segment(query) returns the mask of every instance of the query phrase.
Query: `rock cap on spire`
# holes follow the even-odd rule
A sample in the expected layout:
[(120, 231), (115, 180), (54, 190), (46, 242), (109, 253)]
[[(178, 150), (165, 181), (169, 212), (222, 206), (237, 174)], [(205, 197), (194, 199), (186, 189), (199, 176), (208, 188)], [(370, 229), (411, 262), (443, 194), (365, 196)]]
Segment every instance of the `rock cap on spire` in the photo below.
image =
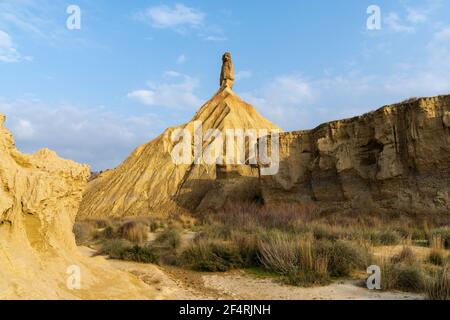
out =
[(234, 82), (234, 70), (233, 63), (231, 57), (231, 53), (227, 52), (223, 55), (222, 60), (222, 66), (220, 80), (220, 85), (221, 89), (225, 88), (229, 88), (232, 89)]

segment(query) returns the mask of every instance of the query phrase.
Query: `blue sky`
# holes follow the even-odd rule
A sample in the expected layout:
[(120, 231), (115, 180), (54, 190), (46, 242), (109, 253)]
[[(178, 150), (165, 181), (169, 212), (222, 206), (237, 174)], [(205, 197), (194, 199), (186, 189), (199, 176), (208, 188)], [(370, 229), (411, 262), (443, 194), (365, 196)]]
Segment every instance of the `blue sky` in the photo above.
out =
[[(95, 170), (113, 167), (120, 163), (135, 147), (152, 139), (168, 127), (178, 125), (190, 119), (203, 102), (217, 90), (222, 52), (232, 52), (237, 80), (233, 89), (265, 116), (287, 131), (313, 128), (323, 122), (356, 115), (415, 96), (436, 95), (450, 93), (450, 22), (446, 15), (450, 10), (450, 2), (443, 0), (398, 1), (332, 0), (310, 1), (136, 1), (100, 0), (93, 1), (27, 0), (0, 0), (0, 112), (7, 115), (7, 127), (12, 131), (21, 150), (31, 153), (44, 146), (54, 149), (62, 156), (92, 165)], [(81, 30), (68, 30), (66, 9), (71, 3), (81, 8)], [(381, 10), (381, 30), (368, 30), (366, 22), (369, 16), (366, 11), (369, 5), (377, 5)]]

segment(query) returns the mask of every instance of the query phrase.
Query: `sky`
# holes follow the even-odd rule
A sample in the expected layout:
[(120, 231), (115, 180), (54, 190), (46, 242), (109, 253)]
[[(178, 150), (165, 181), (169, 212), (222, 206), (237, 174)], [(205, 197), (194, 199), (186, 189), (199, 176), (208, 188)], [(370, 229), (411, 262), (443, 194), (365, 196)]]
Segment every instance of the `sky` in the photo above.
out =
[[(134, 148), (153, 139), (167, 128), (179, 125), (191, 119), (197, 109), (218, 90), (222, 53), (230, 51), (233, 58), (236, 80), (233, 90), (266, 117), (287, 131), (314, 128), (321, 123), (357, 115), (413, 97), (450, 93), (450, 0), (359, 0), (277, 1), (261, 0), (201, 1), (37, 0), (0, 0), (0, 112), (7, 116), (6, 127), (11, 130), (21, 151), (31, 153), (45, 147), (55, 150), (60, 156), (91, 165), (92, 170), (111, 168), (121, 163)], [(373, 11), (367, 9), (374, 4), (380, 11), (380, 28), (368, 28), (368, 20), (373, 22)], [(73, 11), (67, 10), (73, 4), (80, 9), (79, 28), (73, 28)]]

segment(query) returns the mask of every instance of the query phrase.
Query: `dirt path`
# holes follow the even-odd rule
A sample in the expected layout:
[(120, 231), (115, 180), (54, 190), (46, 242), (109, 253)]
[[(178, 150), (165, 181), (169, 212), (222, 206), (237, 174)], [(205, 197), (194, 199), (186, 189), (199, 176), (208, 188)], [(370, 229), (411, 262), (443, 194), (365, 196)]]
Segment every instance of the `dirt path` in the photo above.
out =
[[(358, 285), (358, 281), (349, 280), (337, 282), (327, 286), (308, 288), (303, 288), (283, 285), (272, 279), (262, 278), (250, 275), (243, 271), (213, 274), (199, 273), (173, 267), (161, 267), (149, 264), (144, 264), (115, 260), (107, 260), (112, 266), (120, 270), (128, 272), (134, 275), (144, 282), (156, 288), (163, 296), (178, 300), (232, 299), (261, 300), (367, 300), (404, 300), (423, 299), (423, 295), (397, 292), (388, 292), (372, 291)], [(92, 256), (96, 251), (85, 247), (80, 247), (80, 251), (87, 256)]]

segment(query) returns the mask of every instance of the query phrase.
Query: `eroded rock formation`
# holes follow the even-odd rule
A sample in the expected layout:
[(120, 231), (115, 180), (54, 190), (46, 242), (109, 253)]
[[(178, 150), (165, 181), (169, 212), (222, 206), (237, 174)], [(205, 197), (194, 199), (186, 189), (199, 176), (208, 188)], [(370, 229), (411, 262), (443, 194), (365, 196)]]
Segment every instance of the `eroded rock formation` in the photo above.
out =
[(223, 55), (222, 60), (222, 66), (220, 80), (220, 87), (223, 88), (227, 87), (231, 89), (233, 88), (234, 80), (234, 70), (233, 63), (231, 57), (231, 53), (227, 52)]
[[(90, 183), (80, 209), (80, 217), (126, 216), (159, 214), (164, 215), (179, 212), (189, 213), (207, 210), (218, 210), (229, 202), (246, 201), (255, 201), (267, 203), (313, 202), (325, 211), (333, 212), (345, 210), (368, 210), (372, 212), (401, 212), (423, 214), (443, 213), (448, 214), (450, 210), (450, 96), (414, 99), (398, 104), (384, 107), (376, 111), (355, 118), (327, 123), (312, 130), (284, 133), (280, 136), (280, 167), (277, 175), (265, 176), (261, 174), (262, 164), (252, 165), (241, 164), (215, 165), (192, 161), (186, 164), (174, 164), (171, 154), (176, 144), (170, 139), (176, 129), (187, 129), (193, 136), (195, 121), (202, 121), (204, 132), (209, 129), (278, 129), (275, 125), (258, 114), (254, 108), (240, 99), (231, 89), (233, 82), (233, 71), (230, 54), (224, 54), (221, 76), (221, 87), (218, 93), (200, 109), (191, 122), (177, 128), (171, 128), (153, 141), (136, 149), (125, 162), (115, 169), (104, 173)], [(209, 146), (209, 141), (202, 145), (203, 149)]]
[(312, 130), (282, 133), (280, 139), (280, 169), (278, 175), (261, 177), (255, 174), (253, 178), (245, 177), (233, 178), (233, 172), (224, 172), (218, 188), (223, 197), (233, 196), (232, 185), (244, 181), (257, 180), (261, 200), (268, 204), (295, 202), (313, 202), (326, 211), (333, 212), (349, 210), (377, 213), (404, 213), (424, 215), (441, 214), (450, 214), (450, 95), (416, 99), (394, 105), (390, 105), (358, 117), (324, 124)]
[[(195, 123), (199, 120), (202, 124), (201, 130), (204, 134), (210, 129), (216, 129), (224, 133), (226, 129), (279, 129), (273, 124), (264, 118), (250, 105), (244, 102), (228, 88), (222, 88), (213, 98), (203, 105), (191, 121), (177, 128), (170, 128), (154, 140), (137, 148), (124, 163), (115, 169), (103, 173), (96, 179), (90, 182), (82, 202), (79, 213), (80, 218), (114, 216), (170, 215), (174, 213), (191, 212), (203, 207), (203, 203), (209, 204), (215, 196), (216, 179), (218, 178), (215, 164), (208, 164), (203, 161), (196, 165), (193, 158), (188, 164), (175, 164), (171, 154), (177, 141), (172, 140), (172, 134), (178, 129), (187, 129), (193, 136)], [(244, 173), (253, 176), (255, 168), (243, 166)], [(205, 150), (212, 141), (204, 141), (201, 150)]]
[[(47, 149), (41, 150), (32, 155), (21, 154), (16, 148), (11, 133), (3, 127), (5, 117), (0, 113), (0, 299), (96, 299), (119, 298), (127, 299), (156, 297), (155, 291), (130, 275), (114, 270), (105, 262), (93, 258), (89, 261), (80, 254), (76, 246), (72, 229), (75, 218), (89, 174), (89, 167), (59, 158), (55, 153)], [(81, 272), (81, 290), (72, 290), (67, 286), (68, 268), (75, 265), (79, 267)]]

